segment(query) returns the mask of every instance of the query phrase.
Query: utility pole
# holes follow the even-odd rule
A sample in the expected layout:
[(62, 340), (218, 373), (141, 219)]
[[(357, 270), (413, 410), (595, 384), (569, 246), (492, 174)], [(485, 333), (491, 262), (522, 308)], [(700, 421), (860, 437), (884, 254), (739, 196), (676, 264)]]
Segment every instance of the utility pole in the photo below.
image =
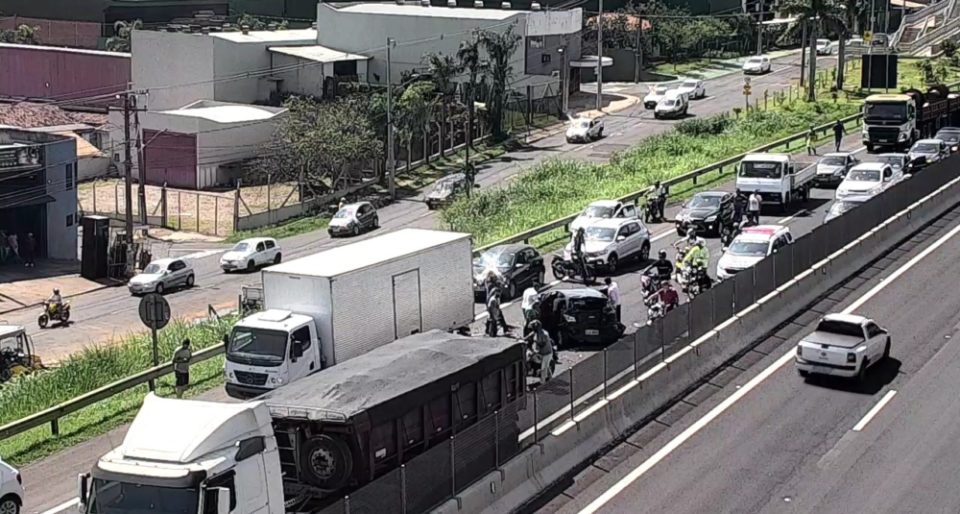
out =
[(134, 121), (136, 133), (136, 142), (138, 158), (138, 208), (140, 215), (140, 223), (145, 226), (148, 224), (145, 190), (145, 180), (146, 176), (145, 167), (144, 145), (142, 139), (142, 128), (139, 121), (139, 109), (134, 111)]
[(597, 70), (596, 68), (597, 80), (596, 107), (598, 111), (602, 110), (602, 85), (603, 81), (602, 76), (603, 40), (603, 33), (602, 29), (603, 21), (603, 0), (599, 0), (599, 10), (597, 28), (597, 37), (598, 41), (597, 56)]
[(395, 42), (392, 38), (388, 37), (387, 42), (386, 55), (387, 65), (386, 74), (388, 83), (387, 88), (387, 161), (388, 185), (388, 193), (391, 200), (396, 198), (394, 144), (393, 108), (392, 89), (391, 60), (391, 49)]
[(757, 42), (757, 55), (761, 55), (763, 52), (762, 42), (763, 30), (763, 25), (762, 18), (758, 16), (758, 26), (757, 31), (758, 35)]
[(564, 36), (562, 46), (558, 50), (561, 55), (561, 109), (563, 116), (567, 116), (568, 109), (569, 85), (569, 74), (567, 62), (567, 40)]
[(123, 99), (124, 139), (124, 180), (125, 204), (126, 260), (125, 272), (128, 276), (135, 269), (133, 261), (134, 257), (133, 233), (132, 190), (132, 159), (130, 125), (130, 119), (131, 113), (134, 108), (134, 102), (133, 97), (130, 92), (125, 92)]
[(638, 22), (635, 45), (636, 46), (635, 57), (635, 67), (634, 82), (639, 83), (641, 78), (643, 55), (643, 44), (642, 33), (643, 19), (638, 17)]

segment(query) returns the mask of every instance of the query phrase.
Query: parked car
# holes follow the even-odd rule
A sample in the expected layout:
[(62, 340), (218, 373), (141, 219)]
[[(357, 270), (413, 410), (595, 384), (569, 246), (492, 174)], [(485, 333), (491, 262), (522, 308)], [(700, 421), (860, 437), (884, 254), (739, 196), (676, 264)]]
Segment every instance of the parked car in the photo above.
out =
[(916, 142), (910, 149), (908, 155), (910, 161), (914, 161), (921, 157), (925, 158), (925, 164), (928, 165), (936, 163), (949, 156), (950, 151), (946, 142), (939, 139), (923, 139)]
[(814, 332), (801, 339), (797, 346), (795, 364), (799, 374), (804, 377), (814, 374), (832, 375), (846, 377), (857, 377), (861, 382), (865, 379), (868, 368), (890, 357), (891, 339), (887, 330), (881, 327), (873, 320), (859, 315), (843, 314), (829, 314), (821, 318)]
[(897, 172), (905, 174), (913, 172), (911, 163), (907, 154), (899, 153), (887, 153), (878, 155), (875, 158), (876, 162), (879, 162), (890, 165), (893, 169), (895, 173)]
[[(585, 253), (587, 264), (594, 268), (603, 268), (613, 273), (621, 263), (631, 258), (636, 258), (642, 262), (649, 260), (651, 243), (649, 229), (638, 219), (613, 218), (615, 219), (600, 219), (585, 227)], [(568, 260), (572, 258), (573, 244), (571, 240), (564, 250), (564, 258)]]
[(595, 289), (589, 288), (580, 288), (576, 289), (556, 289), (540, 293), (537, 298), (539, 307), (538, 318), (556, 343), (558, 348), (568, 347), (576, 343), (597, 344), (605, 344), (617, 341), (624, 333), (624, 326), (617, 321), (615, 308), (605, 294)]
[(280, 263), (282, 259), (282, 253), (281, 248), (275, 239), (262, 237), (246, 239), (239, 242), (230, 250), (222, 255), (220, 261), (220, 267), (226, 272), (244, 269), (251, 272), (261, 266)]
[(934, 137), (934, 138), (945, 142), (947, 145), (951, 153), (956, 152), (960, 149), (960, 127), (944, 127), (939, 130)]
[(857, 164), (848, 173), (836, 190), (835, 199), (840, 200), (857, 200), (864, 201), (880, 193), (900, 181), (903, 176), (902, 172), (895, 172), (891, 166), (883, 163), (875, 162)]
[(570, 224), (570, 232), (575, 233), (580, 227), (585, 227), (598, 219), (621, 218), (627, 218), (631, 219), (638, 218), (639, 214), (636, 206), (632, 203), (626, 203), (616, 200), (601, 200), (590, 203)]
[(679, 118), (687, 115), (689, 107), (689, 95), (676, 90), (672, 90), (667, 92), (665, 96), (658, 103), (654, 110), (654, 115), (656, 119), (671, 118)]
[(430, 192), (426, 195), (425, 199), (428, 209), (433, 210), (441, 206), (450, 204), (460, 195), (465, 193), (469, 186), (466, 175), (462, 173), (456, 173), (443, 177), (435, 182)]
[(19, 514), (22, 507), (25, 495), (22, 483), (22, 477), (18, 470), (0, 460), (0, 513), (5, 514)]
[(681, 93), (687, 94), (690, 99), (701, 99), (706, 97), (706, 92), (704, 80), (694, 79), (685, 79), (677, 89)]
[(684, 236), (691, 227), (695, 229), (698, 235), (709, 234), (720, 235), (724, 229), (732, 229), (734, 222), (735, 198), (733, 193), (718, 191), (697, 192), (690, 200), (683, 204), (681, 210), (676, 217), (675, 224), (678, 235)]
[(836, 200), (831, 206), (825, 216), (823, 222), (824, 224), (863, 204), (863, 201), (853, 200)]
[(815, 187), (835, 187), (839, 185), (851, 168), (860, 162), (853, 153), (847, 152), (837, 152), (825, 154), (817, 163), (814, 184)]
[(757, 56), (754, 56), (747, 59), (742, 66), (742, 70), (744, 74), (763, 74), (771, 71), (772, 66), (772, 62), (769, 56), (765, 55), (761, 55)]
[(816, 51), (817, 55), (832, 55), (835, 50), (833, 42), (828, 39), (817, 39), (817, 44)]
[(644, 97), (643, 102), (645, 109), (654, 109), (661, 99), (662, 99), (669, 89), (667, 86), (659, 85), (661, 86), (655, 86), (651, 88), (649, 93)]
[(147, 265), (145, 269), (131, 279), (128, 284), (128, 289), (132, 294), (137, 295), (153, 292), (161, 294), (167, 290), (179, 287), (189, 288), (194, 286), (195, 280), (194, 270), (187, 260), (177, 258), (167, 258), (156, 260)]
[(569, 143), (579, 142), (586, 143), (602, 138), (604, 127), (603, 121), (598, 118), (578, 117), (571, 120), (570, 125), (566, 131), (566, 141)]
[(373, 205), (368, 202), (356, 202), (358, 203), (347, 204), (336, 213), (330, 221), (328, 228), (328, 232), (331, 237), (347, 235), (357, 236), (362, 232), (375, 229), (379, 227), (379, 221), (378, 214)]
[(859, 37), (854, 37), (847, 40), (846, 45), (847, 46), (851, 46), (856, 47), (865, 46), (865, 42), (864, 42), (863, 38), (858, 36)]
[(888, 46), (889, 42), (889, 38), (887, 34), (881, 33), (874, 33), (871, 39), (871, 46), (876, 47), (884, 47)]
[(473, 261), (474, 285), (474, 292), (477, 297), (485, 297), (485, 288), (484, 281), (486, 270), (492, 270), (499, 274), (504, 280), (504, 299), (518, 297), (521, 292), (528, 287), (541, 288), (545, 281), (545, 267), (542, 255), (532, 246), (524, 244), (508, 244), (496, 246), (486, 250)]
[(788, 227), (780, 225), (760, 225), (746, 228), (734, 239), (721, 256), (717, 263), (717, 276), (721, 281), (732, 277), (737, 273), (753, 266), (779, 249), (793, 242), (793, 237)]

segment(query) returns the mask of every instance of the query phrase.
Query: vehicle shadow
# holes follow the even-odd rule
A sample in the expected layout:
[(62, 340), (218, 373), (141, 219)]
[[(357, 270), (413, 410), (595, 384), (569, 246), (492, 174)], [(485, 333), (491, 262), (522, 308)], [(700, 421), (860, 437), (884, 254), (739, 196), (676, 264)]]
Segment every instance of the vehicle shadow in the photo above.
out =
[(899, 373), (902, 365), (901, 361), (892, 357), (880, 362), (868, 370), (867, 378), (863, 383), (859, 383), (854, 379), (839, 377), (815, 375), (810, 375), (805, 381), (809, 384), (837, 390), (866, 395), (875, 395), (894, 380)]

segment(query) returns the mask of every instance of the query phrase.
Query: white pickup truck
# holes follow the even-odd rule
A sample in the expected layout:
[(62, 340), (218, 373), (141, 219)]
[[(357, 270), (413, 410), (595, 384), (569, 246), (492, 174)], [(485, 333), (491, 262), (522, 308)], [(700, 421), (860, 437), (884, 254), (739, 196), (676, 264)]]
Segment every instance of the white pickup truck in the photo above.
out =
[(796, 162), (787, 154), (763, 153), (747, 154), (740, 163), (735, 186), (746, 195), (757, 191), (766, 203), (774, 203), (785, 209), (791, 203), (798, 200), (803, 201), (807, 199), (816, 174), (816, 167)]

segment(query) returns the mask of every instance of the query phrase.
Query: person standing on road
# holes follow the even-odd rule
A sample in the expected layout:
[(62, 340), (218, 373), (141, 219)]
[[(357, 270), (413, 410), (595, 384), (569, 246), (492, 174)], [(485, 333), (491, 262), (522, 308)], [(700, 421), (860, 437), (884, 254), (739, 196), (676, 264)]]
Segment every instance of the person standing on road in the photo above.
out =
[(536, 316), (535, 307), (537, 292), (536, 288), (532, 287), (528, 287), (523, 293), (521, 307), (524, 317), (525, 324), (529, 324)]
[(808, 155), (817, 155), (816, 148), (816, 132), (814, 126), (811, 125), (807, 135), (806, 144)]
[(509, 333), (510, 326), (506, 322), (501, 308), (500, 295), (499, 290), (488, 296), (487, 305), (488, 320), (487, 324), (489, 337), (498, 337), (498, 324), (503, 330), (504, 334)]
[(754, 191), (749, 197), (747, 201), (747, 216), (748, 222), (755, 225), (759, 223), (762, 199), (758, 191)]
[(615, 308), (617, 321), (621, 322), (621, 296), (618, 284), (609, 277), (605, 277), (606, 290), (606, 294), (609, 299)]
[(12, 259), (16, 261), (21, 261), (18, 239), (16, 233), (10, 233), (7, 238), (7, 242), (9, 247), (11, 251)]
[(23, 258), (25, 262), (25, 267), (35, 267), (35, 263), (34, 261), (36, 249), (36, 240), (32, 232), (29, 232), (25, 240), (22, 251)]
[(835, 143), (835, 151), (839, 152), (840, 150), (842, 139), (846, 132), (845, 128), (842, 122), (838, 119), (833, 126), (834, 137)]
[(665, 221), (665, 205), (668, 195), (668, 191), (667, 186), (656, 180), (654, 190), (657, 202), (656, 205), (658, 219), (661, 221)]
[(192, 357), (192, 353), (190, 349), (190, 339), (184, 339), (180, 348), (174, 354), (173, 359), (173, 363), (175, 378), (175, 390), (177, 398), (181, 398), (189, 384), (189, 368)]

